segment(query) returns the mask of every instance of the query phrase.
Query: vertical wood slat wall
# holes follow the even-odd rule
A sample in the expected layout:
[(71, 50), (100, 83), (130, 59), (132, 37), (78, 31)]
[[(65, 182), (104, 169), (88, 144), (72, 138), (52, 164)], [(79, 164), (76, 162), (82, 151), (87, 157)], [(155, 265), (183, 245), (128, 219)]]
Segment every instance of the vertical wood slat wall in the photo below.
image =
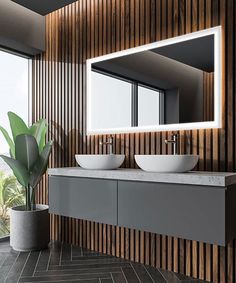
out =
[[(46, 52), (34, 58), (33, 63), (33, 121), (45, 116), (49, 123), (49, 139), (53, 139), (55, 143), (50, 163), (50, 167), (75, 166), (74, 153), (106, 153), (106, 147), (98, 145), (100, 140), (105, 140), (106, 136), (94, 136), (86, 137), (85, 133), (86, 119), (86, 74), (85, 65), (86, 59), (136, 46), (222, 24), (223, 32), (223, 75), (222, 79), (223, 107), (222, 129), (206, 130), (180, 131), (181, 153), (191, 153), (200, 155), (198, 170), (221, 171), (232, 171), (236, 169), (236, 157), (235, 144), (236, 140), (235, 99), (235, 23), (236, 3), (232, 0), (80, 0), (47, 16), (46, 33)], [(222, 283), (236, 281), (236, 248), (235, 241), (223, 247), (161, 235), (53, 215), (51, 219), (51, 234), (53, 239), (64, 241), (128, 259), (179, 272), (199, 278)], [(135, 167), (134, 154), (143, 153), (148, 154), (171, 153), (171, 147), (164, 144), (164, 140), (172, 134), (168, 132), (121, 134), (115, 136), (115, 143), (116, 153), (126, 153), (125, 167)], [(47, 189), (47, 177), (44, 177), (38, 192), (38, 201), (46, 204), (48, 200)]]
[(203, 72), (203, 120), (206, 121), (213, 121), (214, 119), (214, 72), (209, 73), (207, 72)]

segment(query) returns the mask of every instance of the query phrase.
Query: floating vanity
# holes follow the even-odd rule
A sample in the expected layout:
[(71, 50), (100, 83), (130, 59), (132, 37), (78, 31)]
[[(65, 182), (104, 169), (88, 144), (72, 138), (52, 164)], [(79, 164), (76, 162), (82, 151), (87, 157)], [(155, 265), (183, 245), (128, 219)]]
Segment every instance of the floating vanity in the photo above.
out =
[(49, 169), (49, 205), (50, 213), (81, 219), (142, 230), (150, 232), (225, 246), (227, 242), (236, 237), (236, 173), (216, 173), (202, 172), (180, 173), (155, 173), (145, 172), (139, 169), (97, 170), (86, 170), (78, 168), (67, 168)]

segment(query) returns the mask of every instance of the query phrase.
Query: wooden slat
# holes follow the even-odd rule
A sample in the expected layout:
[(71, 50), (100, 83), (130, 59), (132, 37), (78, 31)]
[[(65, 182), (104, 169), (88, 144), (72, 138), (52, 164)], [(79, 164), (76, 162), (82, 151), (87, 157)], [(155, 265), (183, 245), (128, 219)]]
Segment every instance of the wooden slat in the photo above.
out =
[[(199, 154), (200, 160), (197, 169), (202, 170), (218, 171), (235, 170), (236, 158), (235, 144), (236, 138), (235, 94), (235, 76), (236, 52), (235, 35), (236, 27), (233, 18), (236, 11), (235, 1), (231, 0), (123, 0), (80, 0), (51, 14), (46, 17), (46, 52), (34, 58), (32, 68), (33, 86), (32, 97), (32, 117), (33, 121), (43, 117), (47, 119), (49, 124), (49, 133), (47, 138), (56, 140), (49, 164), (52, 167), (75, 166), (75, 161), (73, 157), (75, 153), (107, 153), (106, 147), (98, 145), (100, 140), (106, 140), (107, 136), (96, 136), (86, 137), (85, 133), (86, 125), (86, 59), (150, 42), (218, 25), (222, 25), (223, 73), (222, 79), (223, 105), (222, 129), (184, 131), (180, 131), (181, 153)], [(231, 242), (226, 248), (178, 238), (139, 231), (102, 224), (52, 215), (51, 220), (51, 237), (56, 240), (65, 241), (99, 251), (158, 267), (164, 268), (195, 277), (219, 283), (236, 281), (236, 253), (235, 242)], [(164, 140), (171, 137), (171, 132), (120, 134), (115, 135), (115, 152), (126, 154), (124, 167), (138, 168), (134, 160), (134, 154), (163, 154), (172, 152), (171, 146), (166, 146)], [(208, 74), (204, 79), (205, 101), (205, 109), (210, 117), (213, 100), (213, 74)], [(48, 203), (47, 183), (49, 178), (45, 177), (39, 186), (37, 194), (38, 201), (42, 203)]]

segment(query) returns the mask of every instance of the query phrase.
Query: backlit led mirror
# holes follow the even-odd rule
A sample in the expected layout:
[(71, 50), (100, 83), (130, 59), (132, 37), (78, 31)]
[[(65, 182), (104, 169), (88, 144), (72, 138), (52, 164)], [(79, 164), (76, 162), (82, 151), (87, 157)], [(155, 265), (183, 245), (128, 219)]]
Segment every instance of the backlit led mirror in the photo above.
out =
[(92, 134), (158, 131), (203, 128), (216, 128), (221, 126), (221, 27), (216, 27), (209, 29), (137, 47), (87, 60), (87, 133)]

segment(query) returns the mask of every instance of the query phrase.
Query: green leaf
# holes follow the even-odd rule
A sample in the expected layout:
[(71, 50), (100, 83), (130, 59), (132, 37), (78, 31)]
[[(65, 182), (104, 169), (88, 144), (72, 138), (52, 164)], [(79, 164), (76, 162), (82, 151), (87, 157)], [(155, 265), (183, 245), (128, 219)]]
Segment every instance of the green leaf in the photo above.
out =
[(29, 171), (31, 171), (39, 156), (38, 144), (34, 136), (29, 135), (25, 134), (21, 134), (16, 137), (16, 141), (15, 150), (16, 160), (17, 160)]
[(10, 137), (8, 133), (4, 128), (0, 126), (0, 130), (2, 133), (5, 139), (9, 146), (11, 155), (13, 157), (15, 157), (15, 146), (13, 141)]
[(52, 149), (52, 146), (53, 142), (51, 141), (49, 141), (45, 146), (43, 150), (33, 168), (32, 173), (30, 179), (30, 186), (33, 188), (35, 188), (39, 182), (44, 173), (46, 172), (48, 164), (49, 157)]
[(14, 142), (15, 142), (16, 138), (17, 135), (24, 134), (29, 134), (29, 130), (27, 126), (23, 120), (16, 114), (12, 112), (8, 112), (8, 116), (10, 123), (12, 134)]
[(41, 153), (45, 145), (45, 141), (47, 130), (47, 124), (45, 119), (41, 119), (35, 123), (31, 126), (29, 130), (30, 134), (34, 136), (35, 137), (39, 147), (39, 152)]
[(45, 140), (46, 140), (46, 136), (48, 128), (47, 124), (46, 127), (43, 129), (41, 137), (39, 144), (39, 150), (41, 154), (43, 150), (46, 143)]
[(9, 166), (12, 170), (15, 176), (20, 184), (25, 187), (28, 185), (29, 181), (30, 175), (28, 171), (19, 161), (9, 157), (2, 155), (0, 155), (0, 156)]

